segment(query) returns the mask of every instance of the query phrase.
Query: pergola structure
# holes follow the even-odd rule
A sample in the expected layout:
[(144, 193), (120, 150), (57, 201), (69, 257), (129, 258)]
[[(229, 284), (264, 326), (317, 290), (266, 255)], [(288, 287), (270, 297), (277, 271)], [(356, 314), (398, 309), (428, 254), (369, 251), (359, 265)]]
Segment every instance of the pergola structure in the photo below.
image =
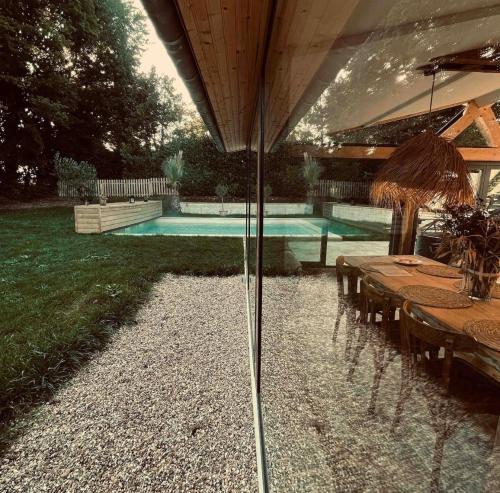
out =
[[(477, 101), (473, 100), (463, 105), (463, 114), (449, 123), (438, 135), (452, 141), (473, 124), (477, 126), (488, 147), (458, 147), (459, 151), (472, 169), (482, 170), (480, 182), (478, 186), (477, 195), (482, 198), (486, 198), (489, 182), (493, 178), (492, 171), (495, 175), (500, 173), (500, 124), (497, 120), (491, 104), (480, 106)], [(385, 160), (391, 156), (397, 147), (388, 145), (343, 145), (333, 148), (324, 147), (320, 148), (308, 145), (294, 145), (291, 153), (301, 157), (306, 152), (313, 157), (321, 158), (360, 159)]]
[[(477, 102), (473, 100), (464, 105), (463, 115), (441, 131), (440, 136), (449, 140), (455, 139), (474, 123), (476, 124), (486, 142), (489, 147), (458, 147), (465, 161), (478, 162), (500, 162), (500, 126), (492, 109), (492, 105), (479, 106)], [(296, 152), (302, 154), (306, 152), (315, 157), (355, 159), (374, 159), (379, 160), (389, 158), (395, 150), (396, 146), (358, 145), (348, 145), (335, 148), (315, 148), (311, 146), (296, 146)]]

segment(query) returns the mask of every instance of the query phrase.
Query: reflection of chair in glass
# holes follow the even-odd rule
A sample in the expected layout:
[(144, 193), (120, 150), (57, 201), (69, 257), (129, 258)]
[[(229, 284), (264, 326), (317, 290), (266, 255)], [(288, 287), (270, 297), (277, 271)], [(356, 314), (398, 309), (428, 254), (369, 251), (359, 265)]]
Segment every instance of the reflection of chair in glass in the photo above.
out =
[[(500, 393), (497, 385), (488, 378), (478, 373), (453, 356), (457, 353), (470, 353), (477, 349), (477, 344), (466, 335), (438, 330), (417, 318), (413, 311), (411, 302), (406, 301), (400, 311), (402, 346), (401, 386), (392, 427), (393, 433), (400, 423), (405, 403), (410, 396), (412, 389), (416, 389), (419, 395), (425, 398), (431, 419), (431, 424), (436, 435), (431, 481), (431, 491), (438, 491), (445, 443), (468, 414), (476, 414), (481, 413), (498, 414), (500, 410)], [(439, 356), (444, 348), (444, 357)]]
[[(411, 391), (410, 385), (402, 385), (410, 378), (421, 375), (426, 371), (431, 372), (439, 371), (442, 382), (442, 391), (448, 394), (454, 353), (458, 350), (462, 353), (473, 352), (477, 347), (476, 343), (466, 335), (438, 330), (416, 317), (412, 310), (412, 302), (406, 301), (400, 311), (403, 359), (402, 366), (402, 383), (396, 411), (396, 415), (393, 426), (397, 426), (404, 403)], [(444, 359), (439, 358), (440, 348), (444, 348)]]
[[(385, 370), (398, 354), (391, 342), (399, 340), (399, 322), (395, 317), (396, 310), (401, 307), (402, 299), (394, 294), (377, 287), (370, 276), (366, 275), (361, 282), (361, 312), (360, 321), (366, 325), (360, 328), (357, 344), (354, 350), (350, 371), (351, 377), (357, 365), (360, 355), (368, 341), (373, 351), (375, 372), (373, 379), (370, 402), (368, 409), (369, 414), (374, 412), (382, 377)], [(380, 320), (376, 321), (379, 314)]]
[(343, 256), (339, 256), (336, 260), (337, 297), (337, 311), (332, 338), (334, 342), (336, 341), (342, 317), (346, 314), (346, 358), (349, 353), (352, 339), (352, 332), (356, 317), (356, 308), (359, 298), (357, 291), (358, 275), (358, 269), (346, 264)]

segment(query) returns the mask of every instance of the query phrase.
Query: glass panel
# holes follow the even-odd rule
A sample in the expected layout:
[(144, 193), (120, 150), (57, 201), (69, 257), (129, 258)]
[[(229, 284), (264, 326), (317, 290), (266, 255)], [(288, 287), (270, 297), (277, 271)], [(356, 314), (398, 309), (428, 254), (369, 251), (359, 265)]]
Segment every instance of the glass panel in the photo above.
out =
[[(415, 266), (400, 265), (388, 256), (393, 210), (371, 206), (369, 199), (370, 182), (383, 161), (374, 159), (359, 144), (400, 144), (427, 127), (431, 80), (415, 68), (437, 54), (452, 53), (481, 42), (480, 30), (493, 27), (490, 16), (466, 17), (466, 2), (441, 2), (438, 15), (433, 2), (344, 2), (345, 10), (336, 2), (310, 2), (298, 13), (295, 2), (278, 1), (273, 30), (274, 44), (266, 70), (266, 183), (273, 192), (267, 197), (264, 256), (276, 269), (265, 273), (263, 296), (261, 392), (269, 486), (271, 491), (486, 491), (499, 489), (499, 355), (465, 335), (465, 323), (498, 313), (498, 300), (461, 309), (427, 307), (439, 301), (427, 289), (439, 287), (457, 293), (459, 279), (425, 274)], [(437, 75), (434, 102), (442, 111), (431, 117), (431, 128), (437, 131), (447, 127), (457, 115), (458, 94), (469, 94), (467, 75), (444, 72)], [(428, 297), (421, 305), (405, 304), (401, 287), (417, 285), (416, 294)], [(288, 139), (280, 148), (279, 125), (286, 119)], [(493, 201), (499, 176), (492, 172), (489, 193)], [(294, 120), (297, 108), (314, 104), (303, 118)], [(302, 186), (287, 185), (284, 195), (282, 182), (289, 183), (291, 177)], [(477, 138), (475, 129), (466, 136), (467, 143)], [(348, 150), (341, 159), (336, 151), (340, 146)], [(422, 223), (433, 219), (420, 213)]]
[(500, 167), (491, 169), (489, 184), (488, 191), (488, 201), (491, 208), (496, 209), (500, 209)]

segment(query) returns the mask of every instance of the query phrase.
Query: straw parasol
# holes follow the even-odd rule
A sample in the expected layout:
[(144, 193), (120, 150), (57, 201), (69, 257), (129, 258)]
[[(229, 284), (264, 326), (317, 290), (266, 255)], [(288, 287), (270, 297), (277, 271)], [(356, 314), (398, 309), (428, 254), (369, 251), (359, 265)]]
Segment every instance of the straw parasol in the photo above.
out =
[[(371, 199), (375, 204), (392, 207), (399, 211), (404, 206), (404, 212), (402, 229), (403, 237), (400, 247), (400, 253), (409, 253), (413, 226), (413, 219), (417, 209), (434, 199), (438, 199), (449, 205), (455, 204), (474, 203), (474, 195), (470, 181), (467, 166), (462, 156), (453, 143), (438, 135), (429, 128), (398, 147), (377, 173), (371, 188)], [(433, 79), (429, 112), (429, 127), (432, 108), (435, 74)]]

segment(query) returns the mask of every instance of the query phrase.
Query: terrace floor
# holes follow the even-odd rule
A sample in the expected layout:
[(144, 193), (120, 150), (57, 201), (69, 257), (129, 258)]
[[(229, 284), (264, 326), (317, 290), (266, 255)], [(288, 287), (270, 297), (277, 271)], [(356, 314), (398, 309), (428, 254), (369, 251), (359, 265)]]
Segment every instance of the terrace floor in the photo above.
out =
[(221, 278), (166, 275), (154, 288), (150, 299), (136, 315), (137, 325), (125, 327), (115, 334), (106, 350), (97, 356), (46, 404), (41, 406), (22, 424), (20, 436), (0, 459), (0, 491), (46, 492), (72, 491), (87, 492), (226, 491), (255, 491), (257, 482), (250, 384), (248, 374), (248, 347), (244, 284), (239, 276)]
[[(443, 401), (439, 386), (428, 386), (426, 396), (414, 389), (404, 408), (399, 426), (392, 430), (401, 379), (401, 354), (398, 346), (381, 344), (380, 331), (369, 333), (366, 341), (361, 335), (371, 328), (352, 323), (343, 318), (336, 339), (332, 340), (336, 312), (337, 284), (332, 276), (266, 277), (264, 284), (262, 344), (262, 390), (264, 425), (271, 491), (279, 492), (300, 491), (498, 491), (500, 478), (499, 443), (495, 442), (498, 420), (497, 415), (468, 413), (460, 401), (453, 399)], [(375, 369), (384, 361), (386, 365), (375, 393)]]
[[(345, 240), (343, 241), (328, 241), (327, 254), (327, 265), (334, 266), (337, 257), (341, 255), (347, 256), (352, 255), (387, 255), (389, 246), (389, 241), (353, 241)], [(299, 261), (314, 262), (319, 260), (320, 256), (320, 241), (305, 241), (289, 240), (288, 245), (293, 254)]]

